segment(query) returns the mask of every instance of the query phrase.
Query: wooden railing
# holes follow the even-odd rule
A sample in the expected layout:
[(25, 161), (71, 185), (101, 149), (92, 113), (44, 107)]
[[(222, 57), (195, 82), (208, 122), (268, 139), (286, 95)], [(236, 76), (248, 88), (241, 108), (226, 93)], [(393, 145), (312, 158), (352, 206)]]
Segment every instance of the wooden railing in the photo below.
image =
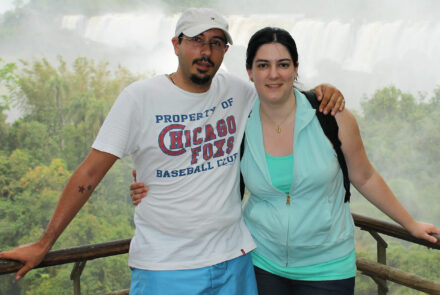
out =
[[(412, 237), (406, 230), (395, 224), (352, 213), (355, 225), (361, 229), (369, 232), (377, 240), (377, 252), (378, 262), (376, 262), (361, 258), (356, 258), (357, 269), (362, 273), (372, 278), (378, 286), (378, 295), (386, 294), (388, 290), (386, 281), (390, 281), (430, 294), (440, 294), (440, 282), (433, 281), (386, 265), (386, 250), (387, 244), (382, 238), (379, 233), (421, 245), (427, 246), (433, 249), (440, 250), (440, 236), (436, 235), (439, 240), (435, 245), (426, 241)], [(83, 269), (88, 260), (127, 253), (129, 249), (130, 239), (126, 239), (102, 243), (82, 246), (66, 249), (50, 251), (46, 256), (38, 268), (75, 262), (71, 275), (73, 282), (75, 295), (80, 294), (80, 277)], [(19, 262), (5, 259), (0, 259), (0, 275), (14, 272), (20, 269), (23, 265)], [(117, 292), (107, 293), (117, 295), (128, 294), (128, 290), (115, 291)]]
[(403, 227), (389, 222), (383, 221), (357, 214), (352, 213), (355, 225), (361, 229), (369, 232), (376, 241), (377, 245), (377, 263), (370, 261), (366, 259), (358, 258), (356, 260), (357, 269), (364, 274), (369, 276), (374, 280), (378, 287), (378, 295), (384, 295), (388, 293), (387, 280), (430, 294), (440, 294), (440, 282), (433, 281), (386, 265), (386, 249), (388, 245), (379, 234), (380, 233), (417, 244), (426, 246), (430, 248), (440, 250), (440, 235), (434, 235), (438, 240), (436, 244), (431, 243), (425, 240), (415, 238), (406, 231)]

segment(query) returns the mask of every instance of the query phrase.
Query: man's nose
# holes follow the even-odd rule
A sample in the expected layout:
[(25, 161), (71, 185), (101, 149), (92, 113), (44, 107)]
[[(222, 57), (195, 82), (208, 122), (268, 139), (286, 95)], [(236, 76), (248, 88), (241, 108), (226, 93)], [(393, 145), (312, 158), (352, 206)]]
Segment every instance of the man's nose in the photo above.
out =
[(211, 44), (208, 42), (203, 42), (201, 45), (201, 53), (205, 56), (211, 56), (212, 52)]

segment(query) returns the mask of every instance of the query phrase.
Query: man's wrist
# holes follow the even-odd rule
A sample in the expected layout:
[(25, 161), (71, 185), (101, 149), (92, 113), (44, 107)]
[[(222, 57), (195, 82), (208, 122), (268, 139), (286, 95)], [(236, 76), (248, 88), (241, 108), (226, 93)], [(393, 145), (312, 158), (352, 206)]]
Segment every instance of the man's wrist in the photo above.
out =
[(36, 243), (43, 251), (48, 252), (52, 247), (56, 240), (56, 239), (45, 233), (41, 239)]

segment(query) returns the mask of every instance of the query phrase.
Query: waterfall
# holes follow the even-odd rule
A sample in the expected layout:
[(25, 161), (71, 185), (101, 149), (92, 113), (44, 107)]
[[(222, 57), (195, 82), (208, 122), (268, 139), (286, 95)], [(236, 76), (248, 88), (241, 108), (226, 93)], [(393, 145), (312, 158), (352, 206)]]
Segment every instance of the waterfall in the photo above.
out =
[[(288, 30), (296, 41), (299, 53), (300, 72), (300, 80), (307, 88), (321, 82), (329, 82), (341, 89), (345, 95), (349, 106), (356, 107), (364, 93), (371, 95), (372, 91), (392, 84), (405, 91), (416, 93), (420, 91), (430, 92), (440, 84), (440, 75), (437, 70), (440, 63), (440, 21), (410, 20), (376, 21), (372, 22), (358, 21), (323, 20), (311, 18), (298, 14), (254, 14), (252, 15), (227, 15), (234, 44), (226, 54), (223, 68), (246, 79), (246, 74), (244, 65), (246, 45), (251, 35), (257, 30), (265, 26), (277, 26)], [(74, 33), (85, 39), (111, 47), (119, 48), (136, 49), (140, 56), (130, 56), (131, 62), (124, 65), (138, 72), (167, 73), (175, 71), (177, 63), (170, 40), (174, 34), (174, 27), (179, 15), (166, 15), (160, 12), (111, 14), (88, 17), (81, 15), (67, 15), (62, 18), (61, 27)]]

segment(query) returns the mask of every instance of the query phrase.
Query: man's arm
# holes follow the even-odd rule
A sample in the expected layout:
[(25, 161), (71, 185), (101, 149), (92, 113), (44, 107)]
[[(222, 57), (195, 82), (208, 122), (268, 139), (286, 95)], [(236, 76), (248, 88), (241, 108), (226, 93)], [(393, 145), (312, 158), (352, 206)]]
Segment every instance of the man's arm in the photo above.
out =
[(52, 217), (41, 239), (34, 243), (20, 246), (10, 251), (0, 252), (0, 258), (18, 260), (25, 265), (16, 273), (16, 280), (20, 279), (31, 269), (38, 265), (70, 222), (76, 215), (89, 198), (96, 187), (118, 158), (110, 154), (93, 149), (87, 157), (75, 171), (67, 183), (58, 202)]
[(334, 116), (338, 112), (344, 110), (345, 106), (345, 100), (342, 94), (338, 89), (333, 86), (329, 84), (321, 84), (316, 86), (313, 90), (316, 94), (318, 101), (322, 101), (319, 107), (319, 111), (325, 113), (323, 114), (328, 114), (331, 109), (331, 114)]

